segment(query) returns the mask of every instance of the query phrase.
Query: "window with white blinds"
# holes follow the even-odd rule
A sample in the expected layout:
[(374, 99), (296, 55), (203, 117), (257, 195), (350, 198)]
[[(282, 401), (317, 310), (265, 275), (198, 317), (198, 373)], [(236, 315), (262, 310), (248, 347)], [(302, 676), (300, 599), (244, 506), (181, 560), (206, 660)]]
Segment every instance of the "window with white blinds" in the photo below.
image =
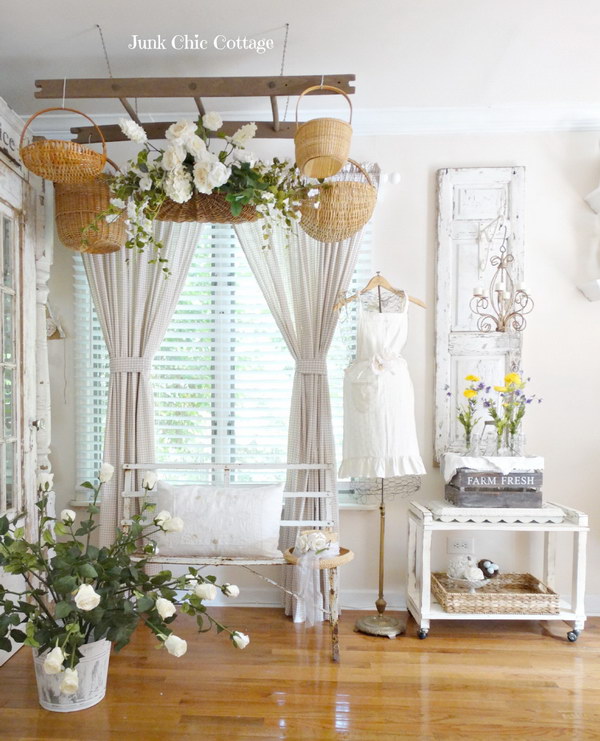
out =
[[(294, 363), (251, 271), (232, 227), (228, 225), (207, 225), (204, 229), (175, 313), (153, 364), (152, 375), (155, 403), (156, 455), (159, 461), (182, 462), (280, 462), (286, 460), (288, 419), (294, 370)], [(75, 255), (76, 373), (77, 405), (77, 477), (81, 482), (94, 475), (102, 456), (108, 375), (108, 358), (89, 292), (81, 258)], [(328, 359), (335, 437), (339, 447), (342, 439), (342, 394), (343, 372), (353, 352), (354, 332), (353, 314), (348, 313), (338, 328)], [(361, 287), (371, 275), (370, 234), (368, 228), (363, 238), (360, 256), (350, 290)]]

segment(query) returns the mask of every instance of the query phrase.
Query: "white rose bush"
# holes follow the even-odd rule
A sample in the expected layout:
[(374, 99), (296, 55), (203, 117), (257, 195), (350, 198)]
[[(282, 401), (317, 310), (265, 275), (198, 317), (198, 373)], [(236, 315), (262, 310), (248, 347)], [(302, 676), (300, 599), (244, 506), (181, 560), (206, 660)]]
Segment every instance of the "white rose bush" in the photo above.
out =
[[(149, 143), (144, 128), (132, 120), (120, 119), (120, 128), (132, 142), (144, 145), (135, 159), (130, 160), (126, 168), (109, 179), (112, 198), (108, 209), (100, 214), (89, 229), (97, 229), (97, 219), (116, 220), (122, 212), (126, 215), (127, 239), (125, 246), (140, 252), (152, 250), (150, 262), (163, 263), (162, 269), (168, 276), (169, 272), (166, 259), (160, 256), (161, 244), (153, 237), (153, 223), (166, 199), (184, 204), (197, 194), (221, 194), (228, 203), (233, 217), (239, 216), (245, 205), (254, 206), (262, 219), (266, 246), (275, 223), (291, 230), (300, 218), (300, 206), (308, 191), (295, 165), (275, 158), (269, 163), (261, 162), (248, 148), (256, 133), (255, 123), (244, 124), (230, 137), (221, 132), (223, 121), (217, 112), (209, 112), (196, 122), (182, 120), (170, 125), (164, 134), (168, 144), (162, 150)], [(221, 142), (221, 148), (211, 152), (211, 135)]]
[[(21, 574), (27, 587), (22, 591), (11, 590), (0, 584), (0, 651), (10, 651), (14, 642), (32, 646), (42, 655), (45, 673), (59, 675), (61, 692), (68, 695), (78, 691), (77, 665), (82, 655), (80, 648), (85, 644), (104, 639), (111, 641), (117, 652), (127, 645), (134, 631), (142, 624), (152, 631), (167, 654), (179, 658), (187, 652), (187, 643), (173, 632), (171, 625), (180, 612), (195, 617), (199, 632), (215, 629), (229, 634), (233, 647), (244, 648), (247, 644), (247, 636), (224, 626), (209, 614), (204, 603), (215, 599), (219, 591), (226, 596), (237, 596), (239, 589), (231, 584), (217, 585), (215, 576), (202, 576), (193, 567), (183, 576), (175, 577), (167, 569), (152, 575), (146, 574), (146, 554), (156, 553), (151, 537), (158, 533), (181, 532), (185, 523), (165, 510), (154, 515), (154, 506), (144, 496), (139, 511), (126, 529), (117, 530), (111, 546), (98, 547), (90, 543), (91, 535), (96, 528), (95, 517), (99, 512), (98, 499), (103, 485), (111, 480), (115, 468), (109, 464), (103, 463), (96, 483), (85, 482), (82, 486), (94, 492), (85, 518), (77, 525), (75, 511), (64, 509), (57, 518), (47, 515), (48, 498), (53, 486), (51, 474), (43, 473), (38, 476), (38, 497), (36, 506), (39, 511), (37, 537), (26, 541), (24, 529), (18, 525), (24, 513), (11, 518), (0, 516), (0, 569), (9, 574)], [(157, 483), (156, 471), (147, 471), (142, 478), (142, 487), (148, 494)]]

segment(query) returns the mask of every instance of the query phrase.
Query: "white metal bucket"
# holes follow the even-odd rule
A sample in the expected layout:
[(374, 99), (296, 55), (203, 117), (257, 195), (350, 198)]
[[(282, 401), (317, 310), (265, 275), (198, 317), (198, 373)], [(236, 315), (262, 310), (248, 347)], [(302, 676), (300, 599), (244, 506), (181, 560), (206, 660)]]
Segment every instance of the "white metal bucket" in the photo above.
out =
[(88, 708), (100, 702), (105, 696), (111, 645), (109, 641), (105, 639), (81, 646), (82, 657), (77, 665), (78, 679), (79, 684), (78, 689), (75, 693), (68, 695), (60, 692), (60, 685), (63, 678), (63, 673), (55, 674), (46, 674), (43, 667), (46, 653), (40, 655), (34, 650), (33, 657), (40, 705), (47, 710), (58, 712), (70, 712)]

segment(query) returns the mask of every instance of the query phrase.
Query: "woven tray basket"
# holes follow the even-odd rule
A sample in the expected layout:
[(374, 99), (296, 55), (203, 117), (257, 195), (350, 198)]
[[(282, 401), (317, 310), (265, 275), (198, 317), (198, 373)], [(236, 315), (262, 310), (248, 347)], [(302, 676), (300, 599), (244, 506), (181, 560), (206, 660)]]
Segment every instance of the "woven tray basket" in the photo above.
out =
[[(333, 176), (339, 172), (346, 162), (349, 154), (352, 134), (351, 122), (352, 118), (352, 106), (349, 96), (343, 91), (338, 88), (326, 85), (319, 85), (310, 87), (303, 91), (298, 100), (296, 110), (295, 158), (299, 169), (306, 177), (319, 179)], [(324, 118), (314, 119), (299, 125), (298, 120), (298, 107), (304, 95), (313, 91), (325, 89), (338, 93), (345, 97), (350, 107), (350, 123), (334, 118)]]
[[(102, 219), (96, 222), (97, 230), (87, 230), (84, 235), (83, 230), (92, 223), (97, 215), (109, 207), (110, 193), (107, 174), (102, 174), (87, 183), (73, 184), (55, 183), (55, 217), (57, 232), (62, 244), (77, 252), (97, 254), (106, 254), (118, 251), (124, 244), (126, 240), (125, 214), (121, 214), (117, 220), (109, 223)], [(112, 161), (108, 160), (109, 164), (118, 169)]]
[[(351, 237), (361, 229), (370, 219), (376, 204), (377, 192), (365, 170), (353, 160), (349, 160), (364, 176), (367, 182), (355, 181), (338, 181), (329, 183), (324, 186), (317, 186), (318, 195), (306, 198), (301, 205), (301, 226), (308, 235), (321, 242), (328, 243), (338, 242)], [(320, 204), (315, 208), (317, 200)]]
[(470, 587), (449, 577), (444, 573), (431, 573), (431, 587), (434, 596), (446, 612), (457, 613), (510, 614), (559, 614), (559, 595), (530, 574), (502, 574), (472, 592)]
[[(42, 110), (32, 115), (25, 124), (21, 136), (19, 147), (21, 159), (25, 167), (36, 175), (56, 183), (74, 184), (88, 181), (101, 174), (106, 164), (106, 143), (101, 130), (91, 118), (80, 111), (69, 108), (58, 108), (54, 107)], [(42, 114), (51, 111), (68, 111), (76, 113), (86, 118), (95, 126), (99, 133), (102, 145), (102, 153), (97, 152), (88, 147), (72, 141), (45, 139), (23, 146), (26, 131), (35, 118)]]
[(237, 216), (232, 215), (229, 202), (225, 200), (225, 195), (219, 193), (205, 194), (195, 193), (187, 202), (179, 204), (168, 198), (162, 205), (157, 215), (156, 219), (160, 221), (236, 224), (255, 221), (260, 218), (260, 214), (256, 211), (255, 207), (247, 205), (243, 207), (241, 213)]

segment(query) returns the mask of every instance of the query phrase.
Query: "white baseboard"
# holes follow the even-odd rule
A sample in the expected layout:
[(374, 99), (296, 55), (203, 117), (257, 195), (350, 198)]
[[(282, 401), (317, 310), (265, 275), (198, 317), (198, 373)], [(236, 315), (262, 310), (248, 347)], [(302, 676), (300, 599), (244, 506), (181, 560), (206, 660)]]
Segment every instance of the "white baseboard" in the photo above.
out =
[[(220, 593), (211, 604), (217, 606), (262, 607), (281, 607), (283, 603), (283, 597), (281, 592), (273, 587), (242, 587), (240, 595), (237, 599), (228, 599)], [(340, 603), (341, 609), (352, 610), (375, 611), (376, 590), (362, 589), (341, 589)], [(385, 594), (388, 610), (397, 611), (406, 611), (406, 603), (405, 594), (393, 590)], [(600, 595), (587, 595), (585, 601), (587, 617), (600, 616)], [(568, 599), (568, 595), (563, 595), (563, 598)]]

